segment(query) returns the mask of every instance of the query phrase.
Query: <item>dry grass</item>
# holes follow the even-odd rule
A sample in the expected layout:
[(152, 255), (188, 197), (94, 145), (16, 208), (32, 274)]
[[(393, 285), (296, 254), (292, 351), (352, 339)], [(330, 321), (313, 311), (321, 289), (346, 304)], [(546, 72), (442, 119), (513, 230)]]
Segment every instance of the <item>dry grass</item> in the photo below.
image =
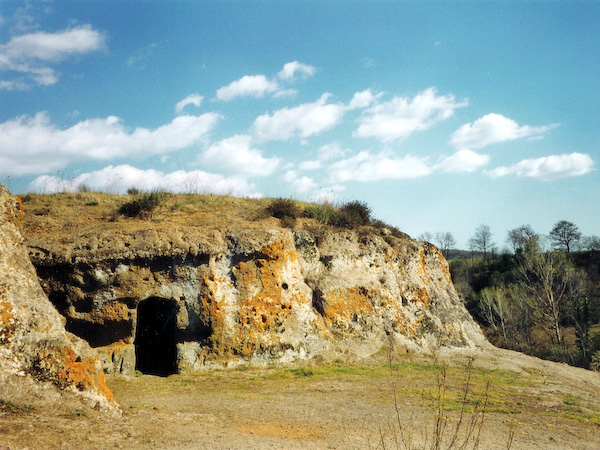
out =
[(270, 199), (254, 199), (224, 196), (193, 194), (173, 194), (166, 197), (160, 207), (150, 215), (143, 217), (128, 217), (118, 214), (119, 209), (125, 204), (134, 200), (136, 195), (122, 195), (94, 192), (81, 192), (79, 193), (44, 194), (28, 194), (22, 197), (24, 216), (20, 221), (20, 225), (25, 234), (35, 236), (51, 235), (55, 241), (66, 242), (91, 233), (100, 228), (104, 230), (118, 229), (123, 231), (140, 229), (159, 228), (166, 226), (226, 227), (237, 224), (245, 224), (255, 227), (261, 219), (266, 219), (263, 213)]

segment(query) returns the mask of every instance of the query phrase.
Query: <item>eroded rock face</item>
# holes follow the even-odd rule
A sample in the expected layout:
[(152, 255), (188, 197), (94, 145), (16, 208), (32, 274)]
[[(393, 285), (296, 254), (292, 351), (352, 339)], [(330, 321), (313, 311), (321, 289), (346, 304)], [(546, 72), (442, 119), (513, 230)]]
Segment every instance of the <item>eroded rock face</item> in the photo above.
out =
[(296, 231), (270, 224), (251, 224), (218, 230), (187, 226), (170, 229), (167, 223), (144, 230), (99, 231), (67, 246), (34, 236), (28, 236), (28, 244), (43, 287), (56, 307), (67, 319), (67, 329), (88, 341), (101, 355), (105, 371), (132, 374), (136, 368), (148, 373), (166, 374), (181, 370), (197, 370), (211, 366), (250, 363), (281, 362), (320, 355), (326, 358), (369, 355), (377, 352), (391, 340), (410, 351), (432, 352), (438, 346), (476, 347), (486, 345), (485, 338), (460, 301), (452, 285), (446, 261), (434, 246), (402, 236), (392, 236), (389, 230), (366, 227), (358, 231), (318, 230), (300, 225)]
[(4, 186), (0, 185), (0, 398), (5, 400), (35, 402), (35, 398), (55, 396), (60, 392), (73, 392), (91, 406), (102, 408), (115, 412), (120, 411), (106, 385), (101, 364), (97, 354), (85, 341), (65, 331), (64, 326), (65, 320), (52, 305), (41, 288), (21, 236), (14, 222), (22, 212), (17, 201)]

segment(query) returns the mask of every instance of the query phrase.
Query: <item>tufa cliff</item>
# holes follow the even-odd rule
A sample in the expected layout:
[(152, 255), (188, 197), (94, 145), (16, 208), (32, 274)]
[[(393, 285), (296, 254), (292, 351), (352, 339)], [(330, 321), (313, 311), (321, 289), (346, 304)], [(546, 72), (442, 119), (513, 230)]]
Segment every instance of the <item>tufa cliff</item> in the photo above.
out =
[(115, 412), (119, 411), (110, 392), (105, 384), (104, 375), (98, 356), (88, 344), (79, 338), (64, 331), (65, 320), (50, 303), (41, 288), (21, 236), (14, 223), (22, 214), (17, 201), (4, 186), (0, 185), (0, 399), (17, 403), (35, 404), (48, 398), (63, 397), (72, 394), (91, 406)]
[(70, 196), (72, 217), (63, 221), (46, 208), (39, 215), (27, 201), (24, 224), (27, 244), (43, 288), (66, 322), (66, 329), (87, 341), (99, 353), (105, 371), (132, 375), (134, 370), (161, 375), (216, 366), (231, 366), (243, 363), (260, 364), (310, 358), (364, 357), (377, 352), (392, 339), (397, 347), (416, 352), (430, 352), (441, 346), (475, 347), (487, 344), (480, 330), (461, 303), (452, 284), (446, 262), (437, 248), (385, 228), (362, 227), (356, 231), (317, 226), (312, 219), (303, 219), (292, 229), (281, 227), (278, 219), (216, 221), (214, 211), (201, 216), (189, 211), (168, 212), (161, 219), (147, 220), (117, 218), (91, 211), (99, 206), (80, 193)]

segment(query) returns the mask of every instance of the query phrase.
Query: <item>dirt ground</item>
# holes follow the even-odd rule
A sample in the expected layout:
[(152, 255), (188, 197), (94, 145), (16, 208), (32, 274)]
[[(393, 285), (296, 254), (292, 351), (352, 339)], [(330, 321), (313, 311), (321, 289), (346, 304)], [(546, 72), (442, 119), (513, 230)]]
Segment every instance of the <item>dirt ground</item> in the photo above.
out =
[[(542, 361), (509, 351), (496, 350), (477, 354), (446, 351), (435, 360), (411, 355), (395, 356), (391, 367), (383, 357), (351, 364), (340, 361), (299, 366), (295, 368), (254, 368), (219, 370), (203, 373), (173, 375), (165, 378), (143, 375), (130, 379), (109, 377), (109, 384), (123, 411), (123, 417), (112, 417), (82, 406), (31, 408), (22, 405), (0, 408), (0, 450), (69, 449), (77, 450), (98, 449), (320, 449), (432, 448), (436, 436), (449, 445), (456, 426), (460, 422), (457, 444), (463, 443), (471, 422), (473, 431), (467, 448), (475, 448), (476, 437), (480, 449), (505, 449), (512, 435), (511, 449), (600, 449), (600, 374)], [(462, 401), (466, 378), (471, 375), (466, 401)], [(467, 371), (468, 357), (474, 357), (474, 369)], [(462, 405), (468, 409), (461, 419)], [(449, 366), (445, 371), (439, 361)]]

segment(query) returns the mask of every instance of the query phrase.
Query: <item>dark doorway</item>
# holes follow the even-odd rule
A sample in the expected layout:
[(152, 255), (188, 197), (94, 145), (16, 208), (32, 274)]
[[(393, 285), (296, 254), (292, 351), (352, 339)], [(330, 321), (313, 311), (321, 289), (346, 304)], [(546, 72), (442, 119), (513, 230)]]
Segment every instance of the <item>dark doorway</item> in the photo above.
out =
[(135, 339), (136, 369), (145, 374), (167, 376), (178, 372), (177, 363), (176, 332), (176, 315), (177, 309), (174, 301), (158, 297), (151, 297), (138, 304), (136, 335)]

